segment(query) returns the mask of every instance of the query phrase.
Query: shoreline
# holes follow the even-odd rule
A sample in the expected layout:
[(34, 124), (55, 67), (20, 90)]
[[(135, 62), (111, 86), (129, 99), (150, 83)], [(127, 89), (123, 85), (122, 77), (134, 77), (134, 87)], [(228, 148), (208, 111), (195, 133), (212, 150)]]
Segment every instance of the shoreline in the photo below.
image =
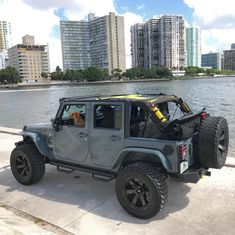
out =
[(50, 82), (36, 83), (12, 84), (0, 85), (0, 89), (1, 89), (28, 88), (46, 87), (55, 86), (74, 86), (101, 85), (117, 84), (128, 83), (148, 82), (156, 82), (167, 81), (171, 81), (171, 79), (165, 78), (161, 79), (145, 79), (127, 80), (121, 80), (123, 81), (117, 80), (100, 81), (92, 82), (76, 82), (64, 81)]
[(233, 77), (235, 78), (235, 75), (229, 75), (231, 76), (219, 77), (204, 76), (192, 77), (181, 77), (170, 79), (171, 78), (153, 79), (145, 79), (125, 80), (111, 80), (105, 81), (85, 82), (81, 82), (61, 81), (55, 81), (36, 83), (28, 83), (12, 84), (0, 85), (0, 89), (9, 89), (28, 88), (48, 87), (53, 86), (74, 86), (101, 85), (120, 84), (129, 83), (158, 82), (174, 81), (179, 80), (185, 80), (204, 79), (216, 79), (220, 78)]

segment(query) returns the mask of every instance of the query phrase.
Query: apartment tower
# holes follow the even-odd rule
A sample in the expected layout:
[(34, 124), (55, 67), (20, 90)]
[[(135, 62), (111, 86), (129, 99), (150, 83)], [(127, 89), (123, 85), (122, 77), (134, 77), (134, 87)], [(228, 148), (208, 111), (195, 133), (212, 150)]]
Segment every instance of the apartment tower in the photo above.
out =
[(78, 70), (80, 69), (84, 69), (90, 66), (95, 66), (102, 69), (107, 69), (110, 75), (114, 69), (121, 69), (124, 73), (126, 69), (125, 52), (124, 25), (124, 17), (115, 15), (115, 13), (108, 13), (110, 14), (102, 17), (96, 17), (93, 13), (88, 15), (88, 21), (61, 21), (60, 24), (62, 48), (63, 64), (64, 71), (68, 69)]
[[(131, 27), (131, 39), (132, 61), (132, 67), (162, 67), (171, 69), (172, 68), (178, 68), (185, 67), (186, 63), (186, 56), (185, 33), (184, 17), (176, 15), (164, 15), (159, 17), (154, 18), (143, 24), (136, 24)], [(143, 63), (135, 63), (137, 62), (141, 62), (143, 57)]]
[(186, 42), (187, 60), (187, 67), (192, 66), (202, 67), (201, 66), (201, 31), (199, 27), (194, 26), (190, 26), (186, 28)]
[(49, 74), (49, 69), (48, 46), (46, 45), (35, 45), (34, 38), (35, 37), (27, 35), (22, 38), (23, 43), (12, 47), (8, 50), (9, 58), (9, 66), (13, 67), (19, 72), (21, 79), (25, 82), (39, 82), (44, 80), (45, 78), (41, 75), (45, 74)]
[(4, 69), (6, 67), (6, 63), (8, 58), (7, 49), (11, 47), (12, 45), (12, 37), (11, 24), (9, 22), (5, 21), (0, 21), (0, 69)]
[(136, 24), (132, 26), (131, 27), (131, 47), (132, 63), (132, 67), (144, 67), (144, 30), (143, 28), (144, 24)]

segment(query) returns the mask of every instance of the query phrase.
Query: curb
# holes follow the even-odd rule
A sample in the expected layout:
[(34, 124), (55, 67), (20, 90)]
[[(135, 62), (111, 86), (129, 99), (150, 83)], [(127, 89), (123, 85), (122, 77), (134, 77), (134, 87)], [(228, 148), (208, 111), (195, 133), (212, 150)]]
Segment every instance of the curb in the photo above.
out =
[(1, 127), (0, 125), (0, 133), (14, 135), (21, 135), (19, 134), (22, 130), (21, 129), (17, 129), (13, 128)]
[(46, 221), (40, 218), (34, 216), (30, 214), (16, 208), (12, 206), (5, 204), (1, 202), (0, 203), (0, 207), (7, 210), (12, 212), (16, 215), (20, 217), (28, 220), (39, 226), (46, 231), (47, 231), (60, 235), (75, 235), (75, 234), (70, 232), (67, 230), (60, 227), (56, 225)]
[(13, 135), (17, 135), (20, 136), (20, 134), (18, 133), (13, 132), (5, 131), (0, 130), (0, 133)]

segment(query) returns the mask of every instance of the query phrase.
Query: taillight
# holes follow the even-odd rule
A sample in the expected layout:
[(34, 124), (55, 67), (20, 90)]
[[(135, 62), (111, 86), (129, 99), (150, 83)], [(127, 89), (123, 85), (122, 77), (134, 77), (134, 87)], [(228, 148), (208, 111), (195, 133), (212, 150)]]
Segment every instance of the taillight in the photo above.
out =
[(204, 112), (202, 113), (201, 114), (201, 120), (205, 120), (207, 116), (207, 114), (208, 113)]
[(186, 144), (184, 144), (179, 146), (178, 147), (178, 154), (180, 159), (182, 160), (186, 160), (187, 156), (187, 148)]

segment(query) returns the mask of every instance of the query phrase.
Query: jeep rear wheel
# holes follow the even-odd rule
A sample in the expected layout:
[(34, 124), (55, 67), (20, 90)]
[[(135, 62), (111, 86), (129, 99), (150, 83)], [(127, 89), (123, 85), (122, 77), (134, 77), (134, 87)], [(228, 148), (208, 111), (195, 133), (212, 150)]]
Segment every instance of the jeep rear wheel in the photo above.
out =
[(43, 157), (38, 151), (36, 147), (32, 144), (24, 144), (18, 146), (12, 151), (10, 159), (11, 170), (13, 174), (17, 181), (21, 183), (21, 184), (28, 185), (36, 183), (44, 176), (45, 170), (45, 163)]
[(219, 169), (223, 167), (225, 163), (228, 151), (229, 137), (228, 125), (226, 119), (222, 117), (213, 117), (209, 116), (204, 120), (203, 121), (199, 130), (198, 143), (198, 157), (201, 164), (203, 166), (207, 168), (215, 168)]
[(116, 180), (116, 194), (119, 201), (123, 208), (129, 213), (139, 218), (146, 219), (150, 218), (157, 214), (164, 206), (167, 200), (167, 193), (168, 195), (166, 180), (165, 182), (166, 176), (158, 169), (149, 163), (143, 162), (137, 162), (129, 165), (120, 171)]

